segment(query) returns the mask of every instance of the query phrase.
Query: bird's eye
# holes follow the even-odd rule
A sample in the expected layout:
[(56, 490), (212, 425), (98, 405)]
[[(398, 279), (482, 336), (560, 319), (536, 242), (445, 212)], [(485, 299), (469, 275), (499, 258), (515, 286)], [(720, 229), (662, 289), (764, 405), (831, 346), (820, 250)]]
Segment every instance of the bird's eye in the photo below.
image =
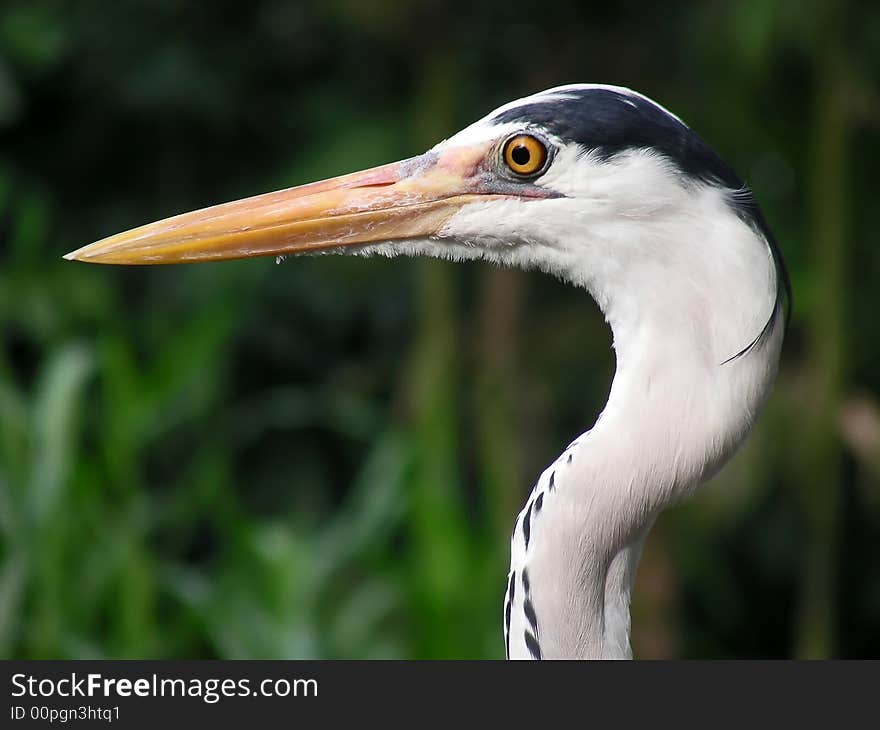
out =
[(511, 171), (517, 175), (524, 176), (532, 175), (542, 168), (547, 158), (547, 148), (541, 140), (531, 135), (520, 134), (512, 137), (504, 144), (502, 155), (504, 162)]

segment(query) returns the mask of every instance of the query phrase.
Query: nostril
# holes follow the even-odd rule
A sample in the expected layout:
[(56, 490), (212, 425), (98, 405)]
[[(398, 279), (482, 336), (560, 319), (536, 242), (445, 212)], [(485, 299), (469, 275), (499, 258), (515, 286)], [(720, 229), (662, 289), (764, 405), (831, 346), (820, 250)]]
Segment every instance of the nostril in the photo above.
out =
[(355, 187), (359, 188), (363, 188), (384, 187), (392, 185), (398, 181), (391, 180), (386, 181), (380, 181), (372, 183), (368, 183), (360, 184)]

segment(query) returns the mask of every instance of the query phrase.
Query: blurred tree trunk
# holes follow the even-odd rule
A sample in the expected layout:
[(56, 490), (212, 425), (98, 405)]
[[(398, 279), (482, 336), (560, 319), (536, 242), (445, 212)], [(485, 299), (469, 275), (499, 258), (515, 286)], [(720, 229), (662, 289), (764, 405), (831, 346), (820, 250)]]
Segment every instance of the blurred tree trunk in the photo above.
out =
[(666, 515), (666, 520), (661, 517), (648, 534), (638, 567), (631, 611), (632, 615), (631, 643), (635, 657), (639, 659), (679, 659), (681, 649), (680, 632), (680, 583), (669, 529), (675, 525)]
[[(437, 629), (455, 620), (461, 593), (471, 586), (465, 571), (468, 565), (466, 521), (461, 496), (459, 425), (459, 403), (460, 369), (453, 264), (417, 259), (415, 302), (416, 332), (406, 380), (411, 442), (415, 451), (410, 497), (411, 569), (416, 572), (411, 582), (418, 607), (415, 656), (446, 658), (467, 655), (474, 647), (455, 645), (447, 637), (467, 635), (467, 631), (455, 630), (444, 636)], [(423, 93), (416, 97), (419, 144), (426, 146), (447, 134), (454, 120), (453, 84), (449, 61), (435, 52), (424, 55), (421, 88)]]
[(506, 555), (511, 527), (528, 487), (522, 468), (520, 436), (517, 426), (520, 420), (521, 410), (518, 405), (522, 396), (517, 365), (519, 361), (519, 334), (522, 323), (523, 275), (516, 271), (494, 268), (485, 272), (482, 278), (480, 312), (477, 333), (475, 370), (477, 374), (474, 409), (476, 414), (481, 478), (485, 510), (491, 524), (493, 542), (500, 555)]
[(851, 126), (849, 100), (850, 75), (841, 61), (840, 35), (834, 31), (840, 24), (830, 23), (826, 40), (817, 57), (813, 127), (811, 187), (810, 193), (811, 267), (814, 276), (813, 305), (806, 313), (807, 355), (803, 410), (798, 416), (802, 425), (803, 443), (791, 444), (798, 452), (798, 485), (808, 537), (802, 568), (799, 620), (794, 651), (801, 658), (831, 657), (835, 650), (836, 594), (842, 466), (838, 422), (844, 378), (847, 341), (846, 293), (845, 282), (848, 254), (845, 227), (847, 212), (848, 151)]

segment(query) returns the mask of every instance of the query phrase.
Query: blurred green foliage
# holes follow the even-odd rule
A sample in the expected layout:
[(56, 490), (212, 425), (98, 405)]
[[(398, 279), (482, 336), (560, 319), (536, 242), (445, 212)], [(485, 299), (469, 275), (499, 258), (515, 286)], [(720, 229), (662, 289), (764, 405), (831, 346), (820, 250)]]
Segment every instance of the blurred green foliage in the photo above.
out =
[(509, 526), (536, 473), (600, 410), (614, 366), (607, 330), (588, 297), (537, 274), (440, 263), (326, 258), (124, 270), (64, 263), (60, 255), (92, 240), (172, 213), (416, 154), (506, 100), (560, 83), (601, 80), (643, 90), (683, 116), (751, 182), (793, 273), (796, 307), (777, 390), (747, 446), (709, 489), (661, 518), (646, 547), (636, 592), (633, 639), (638, 656), (877, 656), (880, 647), (880, 337), (880, 255), (874, 218), (880, 162), (880, 7), (875, 3), (822, 0), (692, 3), (482, 2), (455, 9), (441, 2), (240, 2), (4, 0), (0, 7), (0, 544), (0, 657), (498, 657)]

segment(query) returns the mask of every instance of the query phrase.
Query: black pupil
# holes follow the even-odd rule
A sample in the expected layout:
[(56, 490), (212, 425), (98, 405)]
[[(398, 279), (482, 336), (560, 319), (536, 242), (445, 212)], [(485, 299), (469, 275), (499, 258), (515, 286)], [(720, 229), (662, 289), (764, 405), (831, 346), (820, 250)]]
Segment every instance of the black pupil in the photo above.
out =
[(524, 166), (530, 161), (531, 155), (530, 151), (523, 145), (516, 145), (511, 153), (512, 160), (518, 165)]

